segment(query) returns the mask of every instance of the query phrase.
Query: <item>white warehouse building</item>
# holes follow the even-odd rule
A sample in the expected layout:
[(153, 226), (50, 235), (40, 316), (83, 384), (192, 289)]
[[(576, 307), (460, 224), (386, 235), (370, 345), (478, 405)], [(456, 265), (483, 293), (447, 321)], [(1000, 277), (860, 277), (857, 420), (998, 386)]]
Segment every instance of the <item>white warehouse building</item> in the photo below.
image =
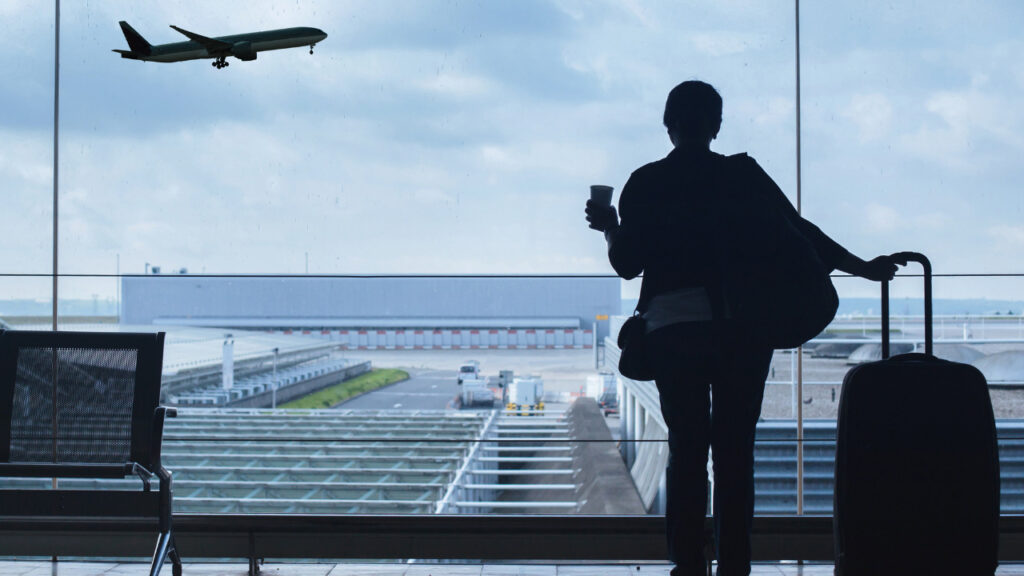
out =
[(620, 279), (614, 277), (450, 276), (358, 277), (234, 276), (228, 277), (158, 274), (122, 278), (122, 324), (140, 325), (210, 327), (320, 334), (353, 348), (543, 348), (588, 347), (608, 334), (607, 317), (621, 313)]

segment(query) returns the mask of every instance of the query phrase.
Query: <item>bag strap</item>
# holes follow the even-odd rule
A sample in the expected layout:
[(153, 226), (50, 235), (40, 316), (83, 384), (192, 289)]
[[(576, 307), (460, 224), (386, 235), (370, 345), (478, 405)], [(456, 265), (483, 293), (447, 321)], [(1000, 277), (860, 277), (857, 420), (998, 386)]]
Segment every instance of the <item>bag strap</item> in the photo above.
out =
[(723, 183), (732, 158), (745, 157), (744, 153), (730, 156), (714, 154), (711, 172), (711, 190), (712, 198), (710, 204), (714, 210), (716, 237), (714, 241), (715, 259), (715, 269), (713, 275), (709, 280), (710, 285), (706, 287), (711, 307), (713, 322), (720, 323), (728, 318), (726, 296), (725, 298), (726, 284), (725, 277), (727, 234), (729, 227), (725, 225), (728, 206), (724, 199), (724, 188)]

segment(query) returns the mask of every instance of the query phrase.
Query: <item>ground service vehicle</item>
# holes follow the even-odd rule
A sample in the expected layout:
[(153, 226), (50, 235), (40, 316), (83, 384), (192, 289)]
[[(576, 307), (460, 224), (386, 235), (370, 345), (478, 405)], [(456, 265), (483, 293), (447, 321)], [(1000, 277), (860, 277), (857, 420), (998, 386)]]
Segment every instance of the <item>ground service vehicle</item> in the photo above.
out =
[(615, 377), (613, 373), (602, 372), (598, 374), (587, 376), (585, 396), (595, 399), (605, 416), (618, 413), (618, 400)]
[(612, 390), (604, 393), (602, 395), (598, 400), (598, 404), (603, 413), (604, 417), (609, 415), (618, 414), (619, 408), (618, 397), (616, 391)]
[(543, 380), (537, 377), (529, 377), (525, 378), (514, 378), (508, 390), (509, 402), (506, 407), (509, 410), (514, 412), (519, 415), (527, 415), (545, 410), (544, 409), (543, 394)]
[(463, 379), (460, 392), (460, 408), (481, 407), (489, 408), (494, 406), (495, 393), (488, 387), (489, 381), (483, 378), (475, 378), (471, 379)]
[(476, 379), (480, 378), (480, 369), (478, 361), (470, 360), (463, 363), (460, 367), (457, 380), (460, 385), (467, 379)]
[(498, 378), (498, 391), (495, 392), (500, 396), (500, 405), (504, 406), (508, 404), (508, 394), (510, 385), (514, 378), (514, 372), (511, 370), (500, 370)]
[(615, 378), (614, 374), (606, 372), (602, 372), (597, 374), (588, 375), (586, 380), (585, 395), (592, 398), (599, 399), (609, 391), (615, 392), (616, 388)]

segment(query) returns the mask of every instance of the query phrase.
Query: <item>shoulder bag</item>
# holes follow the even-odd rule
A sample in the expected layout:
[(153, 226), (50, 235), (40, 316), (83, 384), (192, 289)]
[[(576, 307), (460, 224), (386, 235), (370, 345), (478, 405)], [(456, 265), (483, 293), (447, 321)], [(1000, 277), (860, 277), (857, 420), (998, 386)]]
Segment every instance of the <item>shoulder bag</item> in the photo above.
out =
[[(720, 190), (720, 265), (723, 297), (732, 317), (748, 326), (757, 338), (773, 349), (796, 348), (821, 333), (833, 319), (838, 307), (838, 296), (830, 278), (830, 270), (820, 258), (813, 243), (791, 222), (775, 199), (751, 189)], [(731, 183), (735, 188), (750, 184), (745, 177)], [(726, 162), (738, 162), (746, 158), (729, 157)]]
[(638, 381), (648, 381), (654, 379), (654, 374), (647, 356), (646, 347), (646, 320), (635, 310), (633, 315), (626, 320), (620, 329), (617, 339), (617, 344), (620, 350), (620, 356), (618, 364), (619, 372), (625, 377)]

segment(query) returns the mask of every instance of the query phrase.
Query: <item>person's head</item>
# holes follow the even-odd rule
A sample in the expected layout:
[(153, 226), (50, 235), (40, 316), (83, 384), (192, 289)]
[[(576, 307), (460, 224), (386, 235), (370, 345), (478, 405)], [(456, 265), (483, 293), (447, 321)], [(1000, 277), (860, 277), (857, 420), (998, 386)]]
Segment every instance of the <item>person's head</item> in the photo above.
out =
[(681, 141), (691, 141), (706, 144), (716, 137), (721, 126), (722, 116), (722, 98), (711, 84), (695, 80), (689, 80), (681, 83), (671, 90), (666, 101), (663, 122), (674, 143)]

